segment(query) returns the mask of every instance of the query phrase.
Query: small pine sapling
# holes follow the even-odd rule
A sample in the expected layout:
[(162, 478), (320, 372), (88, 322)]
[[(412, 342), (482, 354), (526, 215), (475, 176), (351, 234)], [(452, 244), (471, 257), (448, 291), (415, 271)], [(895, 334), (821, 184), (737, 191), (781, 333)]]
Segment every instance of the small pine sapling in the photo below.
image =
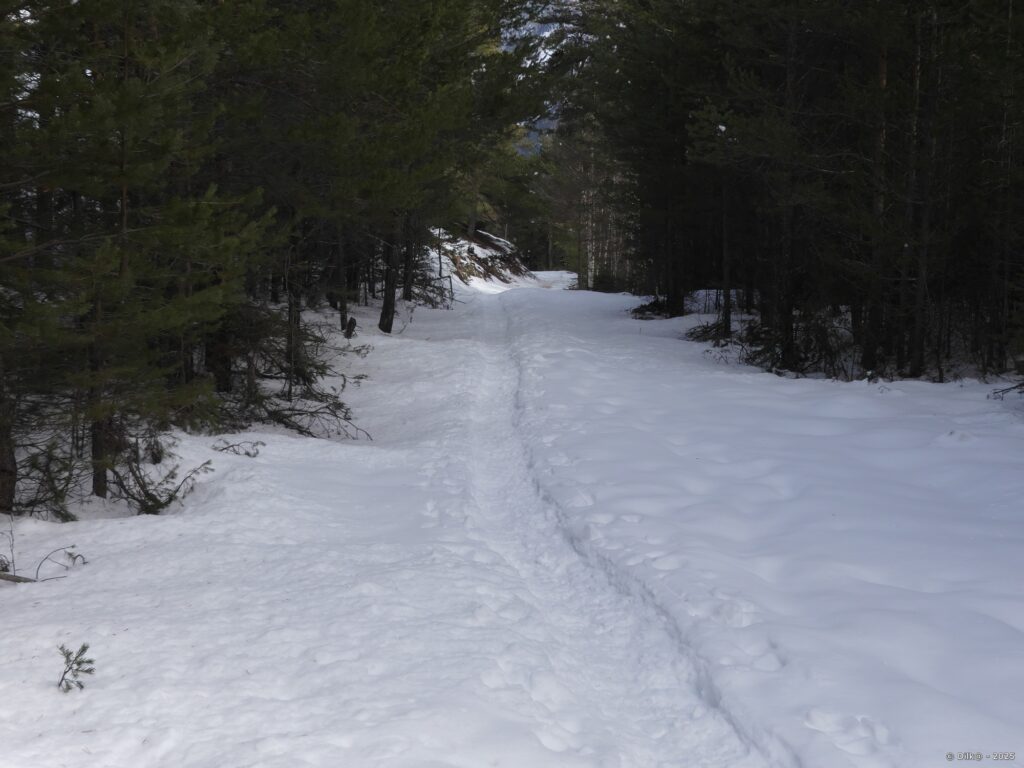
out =
[(58, 649), (64, 659), (64, 669), (57, 686), (62, 692), (66, 693), (76, 688), (80, 690), (84, 688), (84, 683), (80, 680), (81, 676), (94, 674), (95, 670), (93, 666), (94, 660), (86, 657), (89, 647), (88, 643), (83, 643), (77, 652), (73, 652), (62, 644)]

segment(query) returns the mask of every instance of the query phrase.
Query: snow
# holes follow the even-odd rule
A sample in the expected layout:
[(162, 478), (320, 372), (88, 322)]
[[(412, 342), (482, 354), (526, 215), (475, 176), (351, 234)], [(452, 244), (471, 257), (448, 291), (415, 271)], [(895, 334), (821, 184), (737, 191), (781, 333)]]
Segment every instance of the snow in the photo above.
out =
[[(786, 379), (717, 361), (680, 336), (696, 319), (634, 321), (631, 297), (564, 291), (572, 274), (544, 273), (503, 283), (472, 279), (452, 311), (419, 309), (400, 335), (383, 336), (364, 308), (357, 343), (374, 346), (369, 356), (342, 359), (346, 372), (370, 377), (345, 395), (373, 441), (326, 441), (257, 430), (231, 439), (265, 442), (255, 459), (216, 452), (213, 437), (182, 436), (177, 451), (187, 467), (211, 458), (217, 472), (203, 477), (183, 508), (161, 517), (86, 520), (66, 525), (20, 520), (15, 529), (19, 572), (28, 575), (46, 552), (71, 542), (89, 560), (56, 581), (0, 588), (0, 766), (4, 768), (334, 766), (570, 768), (912, 768), (944, 764), (946, 751), (1024, 749), (1024, 566), (1024, 411), (1019, 400), (989, 400), (987, 384), (855, 383)], [(75, 648), (89, 641), (97, 672), (82, 692), (58, 693), (59, 643)]]
[(475, 292), (486, 294), (498, 294), (503, 293), (513, 288), (537, 288), (563, 290), (575, 287), (576, 279), (575, 273), (560, 271), (536, 272), (526, 276), (520, 276), (509, 274), (504, 274), (501, 279), (491, 280), (476, 276), (469, 277), (468, 284)]

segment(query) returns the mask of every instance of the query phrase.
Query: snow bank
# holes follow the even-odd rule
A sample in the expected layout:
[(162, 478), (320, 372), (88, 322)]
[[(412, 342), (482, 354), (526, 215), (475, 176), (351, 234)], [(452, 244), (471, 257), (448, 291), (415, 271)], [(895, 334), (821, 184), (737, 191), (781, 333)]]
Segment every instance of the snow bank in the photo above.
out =
[[(567, 528), (587, 557), (651, 591), (702, 663), (715, 696), (750, 733), (774, 733), (794, 750), (794, 765), (896, 767), (939, 765), (948, 751), (1020, 751), (1024, 724), (1024, 565), (1024, 412), (1019, 401), (987, 400), (991, 387), (976, 383), (937, 385), (914, 382), (875, 384), (782, 379), (749, 368), (717, 365), (697, 345), (676, 340), (690, 319), (644, 322), (627, 319), (628, 297), (519, 292), (503, 296), (523, 374), (524, 428), (542, 484), (564, 515)], [(546, 317), (546, 323), (524, 322), (530, 316)]]

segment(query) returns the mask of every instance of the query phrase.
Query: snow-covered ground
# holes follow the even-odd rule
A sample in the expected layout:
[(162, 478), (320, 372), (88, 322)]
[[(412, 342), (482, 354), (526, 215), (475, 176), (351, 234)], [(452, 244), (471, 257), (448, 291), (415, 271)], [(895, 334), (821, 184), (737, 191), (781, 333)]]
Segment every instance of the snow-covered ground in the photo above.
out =
[[(630, 297), (559, 291), (570, 277), (556, 272), (507, 286), (487, 282), (461, 291), (454, 311), (419, 309), (400, 335), (382, 336), (367, 311), (357, 343), (374, 345), (369, 357), (344, 359), (346, 371), (370, 378), (345, 394), (374, 441), (332, 442), (258, 431), (234, 438), (266, 442), (256, 459), (214, 452), (214, 438), (184, 437), (177, 451), (191, 463), (213, 458), (216, 469), (173, 515), (73, 523), (18, 522), (15, 533), (21, 573), (56, 546), (73, 543), (89, 561), (62, 580), (0, 588), (0, 762), (3, 768), (275, 767), (528, 768), (923, 768), (947, 763), (946, 752), (1024, 752), (1024, 409), (1020, 400), (994, 401), (983, 384), (853, 383), (785, 379), (713, 360), (679, 336), (691, 320), (633, 321)], [(97, 671), (81, 692), (58, 694), (59, 644), (75, 647), (89, 641)]]

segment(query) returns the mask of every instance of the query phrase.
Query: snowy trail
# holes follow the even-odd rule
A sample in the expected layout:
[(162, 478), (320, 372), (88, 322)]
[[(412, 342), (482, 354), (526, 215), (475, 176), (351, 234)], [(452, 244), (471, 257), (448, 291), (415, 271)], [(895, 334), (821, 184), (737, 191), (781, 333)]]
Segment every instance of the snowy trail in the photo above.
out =
[[(23, 573), (52, 548), (74, 542), (90, 562), (59, 581), (0, 589), (0, 768), (741, 768), (920, 768), (943, 763), (946, 750), (1019, 750), (1024, 726), (1024, 573), (1018, 556), (1024, 543), (1024, 423), (1017, 405), (986, 400), (986, 385), (868, 384), (785, 379), (717, 362), (678, 338), (687, 320), (639, 322), (628, 317), (629, 297), (533, 289), (508, 291), (480, 280), (453, 312), (421, 310), (393, 336), (362, 332), (374, 349), (365, 360), (347, 357), (348, 372), (369, 374), (368, 384), (345, 393), (375, 440), (339, 443), (257, 431), (238, 437), (267, 443), (256, 459), (214, 452), (212, 437), (183, 437), (178, 450), (186, 467), (211, 458), (216, 467), (177, 513), (153, 518), (96, 519), (63, 525), (24, 520), (16, 528), (18, 566)], [(98, 670), (82, 692), (62, 696), (53, 688), (61, 668), (55, 645), (90, 642)]]
[(521, 433), (527, 441), (537, 476), (583, 556), (601, 565), (668, 615), (703, 682), (738, 731), (775, 763), (846, 768), (907, 768), (945, 762), (947, 753), (1012, 754), (1024, 731), (1024, 678), (1024, 516), (1024, 414), (1019, 403), (990, 400), (991, 386), (974, 382), (938, 386), (919, 382), (857, 383), (784, 379), (710, 358), (700, 345), (680, 343), (679, 335), (693, 319), (641, 322), (629, 318), (630, 297), (519, 291), (506, 294), (513, 352), (523, 373)]
[(508, 320), (500, 297), (478, 297), (475, 306), (484, 366), (470, 415), (474, 514), (469, 521), (470, 529), (515, 568), (517, 582), (527, 587), (534, 611), (552, 624), (525, 655), (506, 655), (497, 663), (501, 671), (486, 680), (497, 689), (526, 687), (539, 708), (536, 719), (549, 725), (536, 736), (554, 752), (596, 757), (595, 765), (645, 766), (711, 765), (766, 765), (718, 711), (713, 691), (707, 690), (679, 646), (680, 639), (667, 614), (649, 601), (649, 594), (620, 584), (616, 573), (602, 568), (583, 556), (553, 502), (544, 493), (533, 473), (528, 449), (518, 428), (524, 406), (519, 388), (522, 374), (511, 354)]
[[(420, 768), (671, 768), (688, 765), (752, 768), (769, 765), (716, 710), (661, 614), (641, 596), (619, 589), (605, 572), (580, 559), (535, 480), (518, 427), (520, 373), (510, 353), (507, 322), (499, 296), (475, 295), (461, 315), (442, 315), (416, 328), (421, 338), (374, 339), (383, 348), (364, 419), (379, 426), (373, 443), (343, 444), (256, 433), (242, 436), (268, 443), (256, 459), (213, 453), (212, 439), (184, 438), (179, 451), (191, 462), (213, 457), (218, 467), (177, 516), (82, 522), (60, 527), (32, 520), (18, 527), (19, 555), (24, 563), (57, 537), (74, 541), (91, 562), (64, 581), (4, 590), (0, 650), (9, 670), (0, 680), (0, 764), (3, 768), (181, 766), (404, 766)], [(91, 642), (98, 672), (80, 694), (61, 696), (51, 688), (58, 668), (54, 645)]]

